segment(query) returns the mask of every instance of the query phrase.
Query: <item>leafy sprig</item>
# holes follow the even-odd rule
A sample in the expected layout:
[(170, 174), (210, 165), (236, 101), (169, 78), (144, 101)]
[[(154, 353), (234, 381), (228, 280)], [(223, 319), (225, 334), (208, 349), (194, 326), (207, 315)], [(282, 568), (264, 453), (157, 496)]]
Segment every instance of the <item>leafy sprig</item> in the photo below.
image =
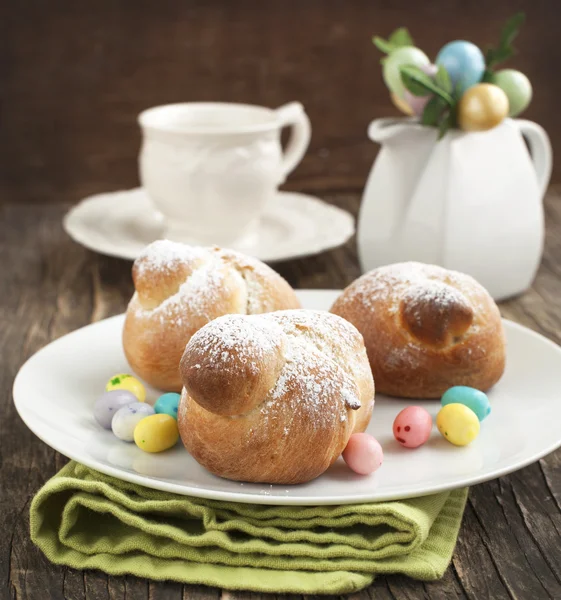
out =
[(453, 93), (453, 87), (448, 73), (443, 66), (439, 66), (437, 73), (433, 79), (416, 66), (407, 65), (400, 67), (401, 78), (407, 90), (415, 96), (425, 96), (432, 95), (424, 109), (421, 119), (421, 124), (438, 128), (439, 133), (438, 139), (442, 138), (450, 128), (455, 126), (455, 119), (457, 99), (457, 95)]
[(414, 45), (414, 41), (406, 27), (400, 27), (391, 34), (387, 40), (378, 36), (374, 36), (372, 39), (373, 44), (384, 54), (388, 54), (401, 47)]
[(451, 88), (450, 79), (446, 71), (446, 76), (440, 75), (446, 82), (444, 85), (433, 79), (418, 67), (413, 65), (404, 65), (399, 68), (402, 81), (406, 88), (415, 96), (426, 96), (430, 94), (434, 94), (440, 97), (451, 106), (455, 102), (450, 94)]
[[(439, 132), (438, 139), (442, 138), (448, 130), (457, 126), (457, 104), (461, 96), (461, 91), (458, 86), (453, 87), (449, 74), (443, 66), (439, 66), (436, 74), (433, 79), (418, 67), (413, 65), (402, 65), (400, 69), (401, 79), (406, 89), (415, 96), (432, 96), (425, 107), (420, 121), (424, 125), (436, 127)], [(486, 67), (481, 82), (492, 82), (494, 67), (512, 57), (516, 53), (513, 43), (525, 19), (525, 13), (519, 12), (511, 17), (504, 26), (501, 32), (497, 48), (488, 48), (485, 55)], [(414, 46), (413, 38), (404, 26), (394, 31), (387, 40), (376, 35), (372, 39), (374, 45), (383, 53), (387, 55), (399, 48), (406, 46)], [(382, 63), (388, 58), (384, 56)]]
[(512, 57), (516, 52), (513, 43), (518, 34), (521, 27), (525, 20), (525, 15), (522, 11), (511, 17), (507, 22), (503, 28), (500, 35), (499, 43), (497, 48), (488, 48), (485, 55), (486, 68), (481, 82), (492, 82), (493, 78), (493, 70), (496, 66)]
[(525, 15), (522, 11), (511, 17), (507, 22), (503, 28), (500, 36), (498, 48), (488, 48), (485, 56), (487, 69), (490, 69), (512, 57), (516, 52), (513, 46), (514, 40), (518, 34), (521, 27), (525, 20)]

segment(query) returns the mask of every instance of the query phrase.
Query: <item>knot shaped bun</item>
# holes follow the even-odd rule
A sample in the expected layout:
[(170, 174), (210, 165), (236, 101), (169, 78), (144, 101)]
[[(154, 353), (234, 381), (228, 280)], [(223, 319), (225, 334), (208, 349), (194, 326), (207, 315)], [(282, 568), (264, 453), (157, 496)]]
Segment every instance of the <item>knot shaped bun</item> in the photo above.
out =
[(470, 276), (436, 266), (412, 262), (384, 266), (367, 273), (348, 286), (334, 304), (331, 311), (350, 321), (363, 335), (378, 392), (390, 395), (417, 398), (438, 398), (452, 385), (466, 385), (485, 391), (500, 379), (505, 367), (505, 338), (498, 308), (488, 292)]
[(178, 419), (180, 433), (185, 447), (197, 461), (214, 474), (234, 480), (274, 483), (299, 483), (313, 479), (325, 471), (343, 451), (351, 434), (365, 430), (371, 417), (374, 401), (374, 384), (362, 337), (352, 325), (339, 317), (325, 312), (301, 310), (289, 310), (254, 316), (228, 315), (212, 321), (192, 337), (184, 352), (180, 369), (184, 385)]
[(179, 363), (186, 345), (193, 334), (210, 321), (225, 314), (252, 314), (299, 307), (299, 303), (292, 288), (281, 276), (259, 261), (236, 252), (217, 248), (194, 247), (165, 240), (151, 243), (137, 259), (132, 267), (135, 292), (128, 306), (123, 333), (123, 346), (128, 361), (135, 373), (157, 388), (168, 391), (180, 391), (182, 386), (179, 371)]

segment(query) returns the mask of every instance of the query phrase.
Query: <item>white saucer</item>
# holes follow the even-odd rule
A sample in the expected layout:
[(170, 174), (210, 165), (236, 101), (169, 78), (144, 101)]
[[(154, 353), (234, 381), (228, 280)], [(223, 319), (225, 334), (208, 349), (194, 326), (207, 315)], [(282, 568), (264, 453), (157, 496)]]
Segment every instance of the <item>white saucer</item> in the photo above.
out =
[[(266, 210), (261, 220), (260, 225), (250, 244), (244, 243), (238, 247), (234, 244), (229, 246), (267, 262), (278, 261), (315, 254), (344, 244), (355, 232), (354, 219), (348, 212), (308, 195), (280, 191), (275, 199)], [(68, 212), (63, 221), (64, 229), (75, 241), (92, 250), (107, 255), (134, 260), (145, 246), (157, 239), (164, 237), (162, 217), (153, 207), (150, 199), (141, 187), (130, 190), (113, 192), (87, 197)]]
[[(480, 436), (466, 448), (455, 447), (442, 438), (434, 426), (429, 442), (417, 450), (404, 449), (393, 439), (392, 424), (397, 413), (405, 406), (421, 402), (434, 417), (441, 406), (438, 401), (415, 401), (377, 396), (372, 420), (368, 429), (383, 445), (385, 456), (384, 464), (375, 474), (364, 477), (353, 474), (340, 459), (322, 476), (306, 484), (295, 486), (244, 484), (215, 477), (195, 462), (181, 445), (161, 454), (146, 454), (134, 445), (120, 441), (109, 431), (102, 430), (93, 418), (92, 405), (112, 374), (129, 370), (121, 345), (122, 315), (83, 328), (53, 342), (33, 356), (21, 369), (14, 383), (14, 401), (19, 414), (31, 430), (46, 443), (63, 454), (103, 473), (152, 488), (193, 496), (259, 504), (323, 505), (399, 499), (470, 485), (495, 478), (523, 467), (561, 446), (561, 348), (537, 333), (509, 321), (504, 322), (507, 338), (507, 367), (504, 376), (489, 394), (493, 411), (482, 424)], [(338, 295), (338, 291), (299, 291), (299, 297), (306, 308), (327, 309)], [(149, 388), (148, 401), (153, 402), (159, 393)]]

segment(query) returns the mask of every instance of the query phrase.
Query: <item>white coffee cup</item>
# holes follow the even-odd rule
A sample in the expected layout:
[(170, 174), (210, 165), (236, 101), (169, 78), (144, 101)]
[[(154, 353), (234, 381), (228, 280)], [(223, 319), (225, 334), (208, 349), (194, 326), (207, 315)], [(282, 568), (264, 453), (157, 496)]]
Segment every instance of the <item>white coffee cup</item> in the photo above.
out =
[[(311, 133), (310, 122), (301, 104), (294, 101), (275, 110), (258, 106), (228, 103), (188, 103), (164, 105), (148, 109), (141, 113), (138, 120), (143, 132), (143, 141), (139, 159), (140, 178), (155, 206), (165, 219), (165, 237), (172, 240), (204, 244), (226, 245), (252, 235), (265, 206), (273, 200), (278, 187), (301, 160), (309, 144)], [(280, 142), (280, 130), (287, 125), (294, 128), (284, 154)]]

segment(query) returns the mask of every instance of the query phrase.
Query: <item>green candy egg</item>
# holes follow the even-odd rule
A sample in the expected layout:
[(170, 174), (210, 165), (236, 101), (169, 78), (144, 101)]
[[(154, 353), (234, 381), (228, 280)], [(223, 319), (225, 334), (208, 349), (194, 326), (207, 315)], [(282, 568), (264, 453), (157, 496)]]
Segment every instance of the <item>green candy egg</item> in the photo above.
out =
[(171, 392), (161, 395), (156, 401), (154, 405), (154, 409), (156, 414), (166, 414), (172, 417), (177, 420), (178, 413), (178, 409), (180, 398), (180, 394)]
[(403, 98), (405, 87), (402, 81), (400, 71), (400, 66), (411, 65), (419, 67), (429, 65), (430, 61), (426, 54), (416, 47), (410, 46), (405, 46), (392, 51), (385, 60), (383, 66), (383, 79), (389, 89), (400, 98)]
[(532, 87), (530, 81), (522, 72), (512, 69), (503, 69), (493, 74), (492, 83), (501, 88), (505, 93), (509, 101), (509, 116), (512, 117), (516, 116), (525, 110), (528, 106), (532, 98)]
[(472, 410), (476, 415), (479, 421), (483, 421), (491, 412), (491, 408), (489, 400), (485, 393), (472, 387), (464, 386), (455, 386), (448, 389), (443, 395), (441, 399), (441, 404), (443, 407), (451, 404), (461, 404)]

